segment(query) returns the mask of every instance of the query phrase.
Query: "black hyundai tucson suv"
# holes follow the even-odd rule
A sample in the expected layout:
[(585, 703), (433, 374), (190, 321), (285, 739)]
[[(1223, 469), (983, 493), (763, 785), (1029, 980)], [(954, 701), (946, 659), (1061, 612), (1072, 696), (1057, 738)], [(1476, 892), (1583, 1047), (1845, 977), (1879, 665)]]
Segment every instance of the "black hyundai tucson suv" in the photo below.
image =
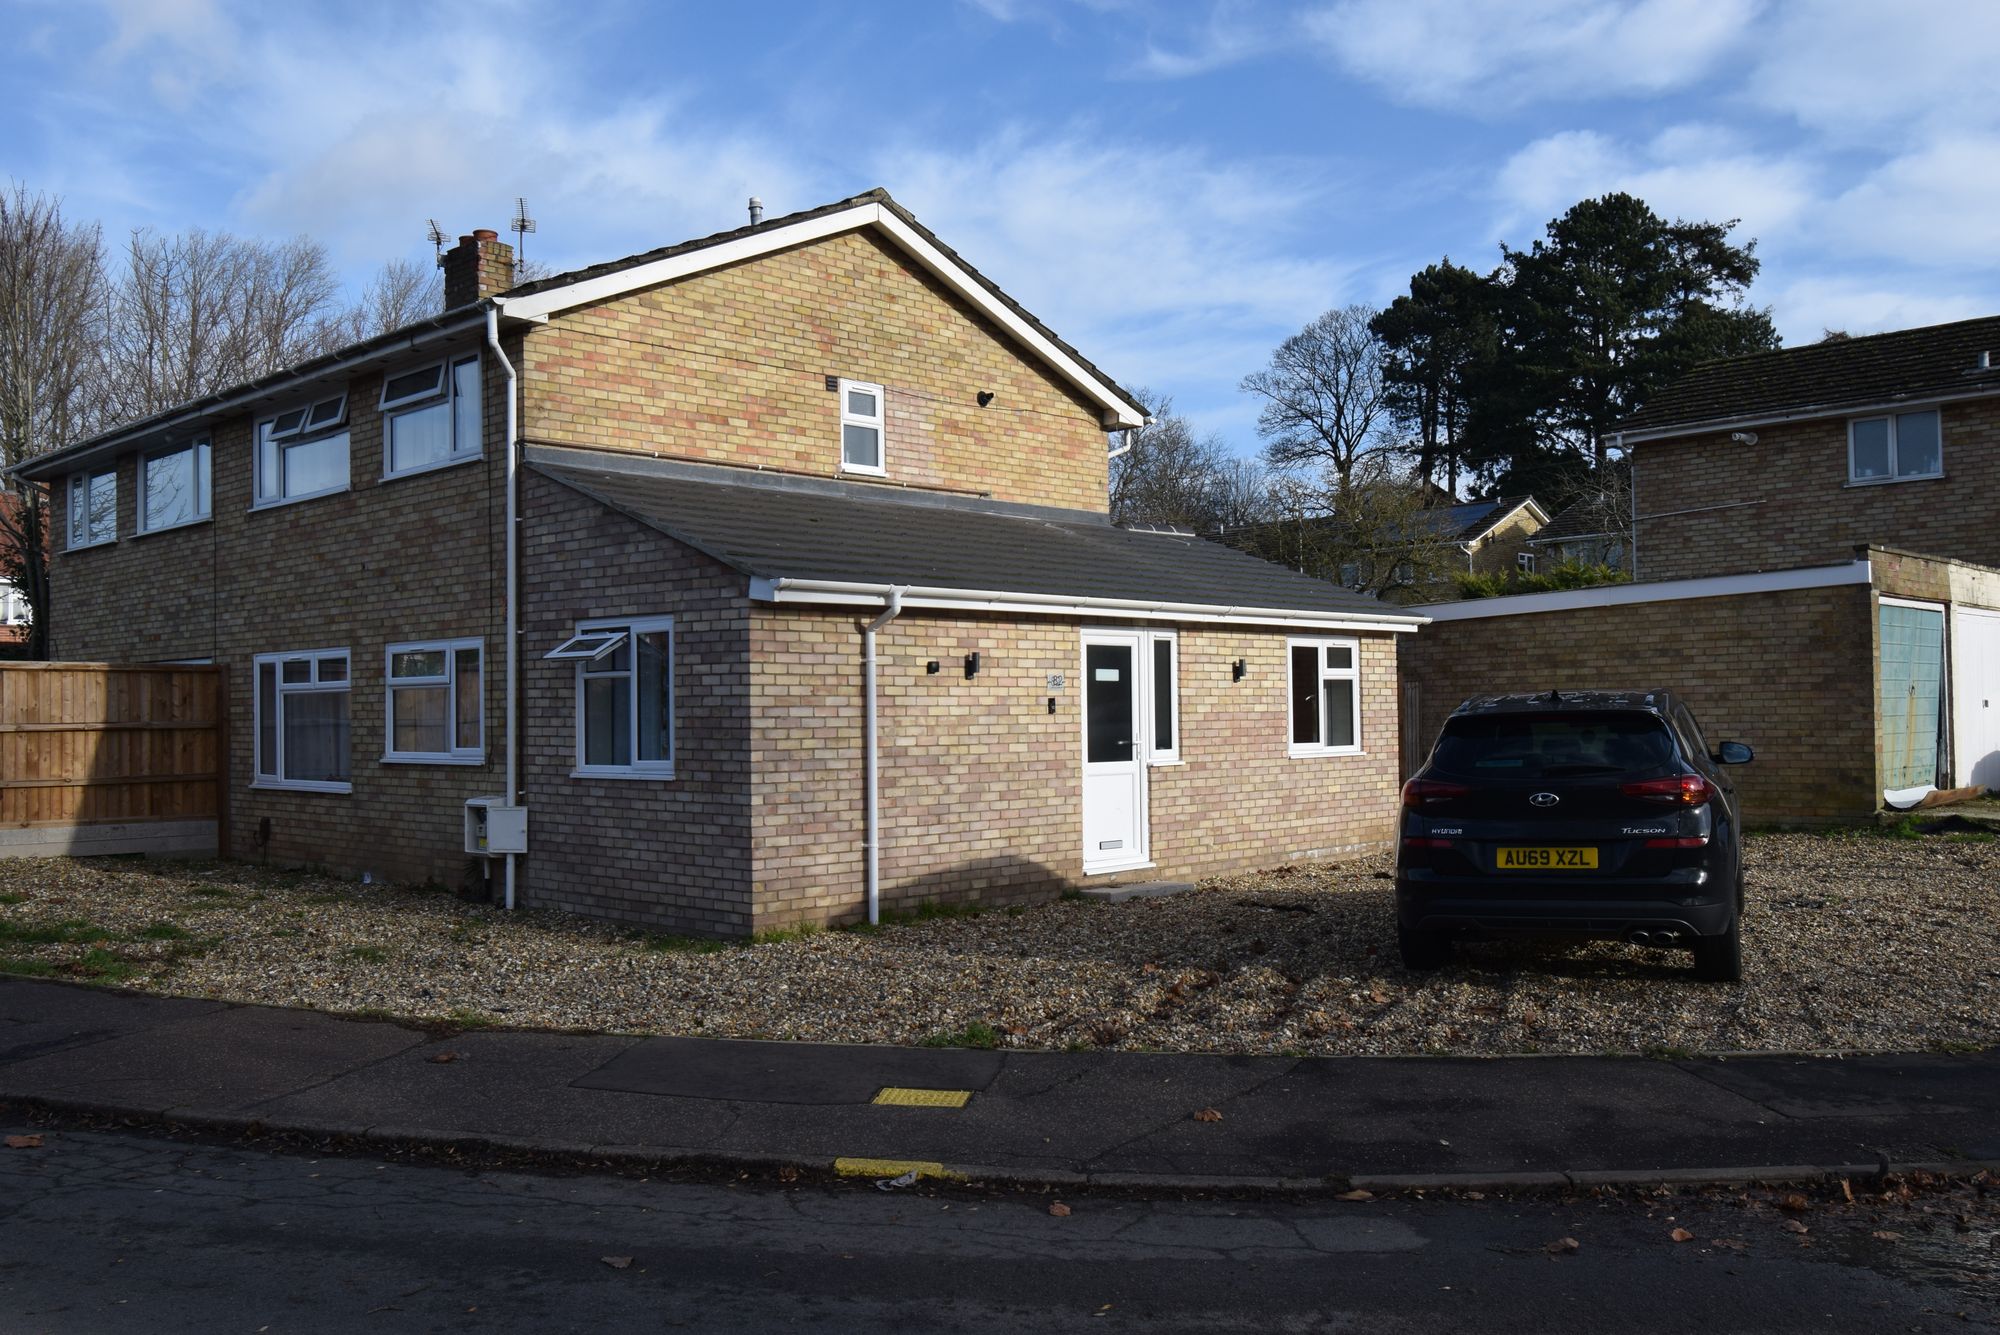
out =
[(1447, 963), (1454, 934), (1518, 933), (1618, 939), (1645, 946), (1692, 949), (1698, 978), (1732, 983), (1742, 977), (1739, 929), (1744, 897), (1738, 806), (1724, 767), (1753, 760), (1750, 746), (1725, 741), (1711, 754), (1694, 717), (1670, 690), (1487, 695), (1466, 701), (1448, 717), (1428, 761), (1404, 787), (1396, 886), (1399, 947), (1410, 968), (1434, 968)]

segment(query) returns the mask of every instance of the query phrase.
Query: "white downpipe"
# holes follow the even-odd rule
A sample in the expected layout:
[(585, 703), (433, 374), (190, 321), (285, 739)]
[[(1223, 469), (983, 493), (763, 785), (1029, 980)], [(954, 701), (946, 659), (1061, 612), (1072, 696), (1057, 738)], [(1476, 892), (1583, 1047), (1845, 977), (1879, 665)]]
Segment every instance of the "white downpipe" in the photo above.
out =
[(893, 586), (888, 589), (883, 611), (863, 628), (864, 678), (865, 857), (865, 888), (867, 920), (871, 926), (879, 922), (879, 765), (876, 634), (901, 614), (903, 587)]
[[(488, 344), (507, 379), (505, 411), (505, 556), (505, 627), (504, 631), (506, 687), (504, 768), (508, 806), (519, 804), (518, 638), (518, 454), (517, 371), (504, 352), (499, 337), (498, 308), (488, 304), (485, 315)], [(504, 860), (504, 907), (511, 912), (516, 906), (516, 854), (508, 853)]]

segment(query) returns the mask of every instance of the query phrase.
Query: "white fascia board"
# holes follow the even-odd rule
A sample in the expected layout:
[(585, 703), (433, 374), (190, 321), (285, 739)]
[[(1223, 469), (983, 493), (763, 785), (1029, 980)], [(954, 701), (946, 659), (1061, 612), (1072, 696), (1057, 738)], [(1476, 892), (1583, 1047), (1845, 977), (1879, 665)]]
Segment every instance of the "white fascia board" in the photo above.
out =
[(1049, 595), (1007, 591), (914, 587), (875, 583), (752, 577), (748, 595), (755, 601), (777, 604), (884, 607), (898, 587), (902, 609), (984, 612), (1191, 622), (1210, 624), (1281, 626), (1301, 629), (1409, 633), (1428, 623), (1422, 615), (1343, 615), (1294, 609), (1275, 609)]
[(1786, 412), (1738, 416), (1665, 427), (1623, 431), (1608, 437), (1614, 448), (1625, 448), (1641, 443), (1825, 418), (1851, 418), (1922, 409), (1937, 404), (2000, 396), (2000, 384), (1957, 393), (1931, 394), (1852, 405), (1811, 405)]
[(1144, 425), (1143, 409), (1125, 400), (987, 290), (961, 265), (951, 260), (888, 209), (872, 202), (815, 218), (763, 230), (732, 241), (670, 257), (519, 298), (498, 297), (493, 300), (506, 318), (543, 320), (565, 310), (866, 227), (876, 227), (938, 279), (1097, 402), (1106, 431)]
[(1630, 605), (1872, 583), (1872, 563), (1862, 560), (1830, 566), (1680, 580), (1609, 585), (1592, 588), (1507, 596), (1419, 606), (1412, 609), (1437, 622), (1456, 621), (1601, 607)]

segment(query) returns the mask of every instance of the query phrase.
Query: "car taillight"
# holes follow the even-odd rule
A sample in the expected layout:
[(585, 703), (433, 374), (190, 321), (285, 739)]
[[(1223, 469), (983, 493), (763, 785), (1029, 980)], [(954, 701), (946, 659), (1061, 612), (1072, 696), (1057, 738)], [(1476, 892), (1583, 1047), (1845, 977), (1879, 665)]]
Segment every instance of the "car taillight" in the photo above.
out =
[(1471, 790), (1467, 786), (1433, 780), (1413, 779), (1405, 784), (1402, 790), (1402, 804), (1408, 808), (1421, 808), (1434, 803), (1468, 796)]
[(1443, 838), (1408, 836), (1402, 840), (1404, 848), (1411, 850), (1443, 850), (1453, 848), (1454, 840)]
[(1700, 805), (1709, 801), (1714, 794), (1712, 786), (1699, 774), (1688, 773), (1680, 775), (1621, 784), (1621, 792), (1626, 796), (1681, 805)]
[(1698, 849), (1706, 846), (1709, 841), (1708, 836), (1678, 836), (1650, 838), (1645, 841), (1644, 847), (1648, 849)]

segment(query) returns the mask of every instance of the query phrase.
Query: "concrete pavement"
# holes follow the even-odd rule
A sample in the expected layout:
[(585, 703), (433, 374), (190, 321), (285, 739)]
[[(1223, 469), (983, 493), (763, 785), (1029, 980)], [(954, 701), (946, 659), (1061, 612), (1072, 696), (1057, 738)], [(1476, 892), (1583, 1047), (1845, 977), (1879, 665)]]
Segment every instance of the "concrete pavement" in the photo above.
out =
[[(1668, 1061), (1637, 1058), (1307, 1058), (941, 1050), (488, 1030), (442, 1038), (394, 1023), (0, 978), (0, 1098), (228, 1128), (252, 1125), (365, 1140), (451, 1142), (604, 1158), (887, 1170), (866, 1160), (921, 1164), (987, 1181), (1134, 1186), (1519, 1185), (1862, 1175), (1900, 1167), (2000, 1163), (2000, 1057), (1990, 1054), (1841, 1057), (1749, 1056)], [(883, 1089), (965, 1092), (963, 1107), (881, 1105)]]

